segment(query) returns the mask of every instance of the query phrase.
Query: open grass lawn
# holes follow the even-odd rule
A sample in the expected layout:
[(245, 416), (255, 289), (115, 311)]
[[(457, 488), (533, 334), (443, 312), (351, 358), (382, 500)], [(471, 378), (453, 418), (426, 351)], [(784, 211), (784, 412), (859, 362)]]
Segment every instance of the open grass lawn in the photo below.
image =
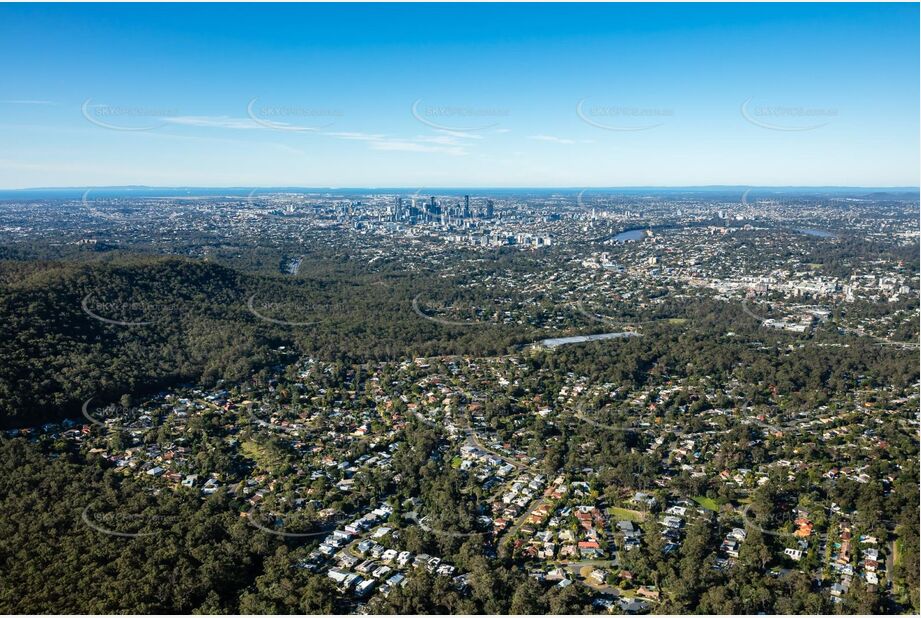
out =
[(245, 457), (254, 461), (258, 469), (270, 473), (279, 473), (289, 468), (290, 462), (286, 452), (276, 445), (272, 444), (260, 444), (253, 440), (246, 440), (241, 445), (241, 449)]
[(697, 496), (692, 498), (694, 501), (704, 508), (715, 512), (719, 510), (718, 505), (714, 499), (708, 498), (704, 496)]
[(638, 511), (615, 507), (610, 507), (608, 510), (610, 515), (617, 520), (628, 520), (634, 522), (643, 522), (646, 518), (645, 513)]
[(895, 574), (898, 570), (902, 558), (901, 545), (901, 539), (896, 539), (892, 544), (892, 550), (893, 564), (892, 573), (886, 573), (886, 577), (891, 578), (892, 584), (892, 592), (895, 597), (906, 603), (908, 602), (908, 596), (903, 588), (899, 579), (896, 579)]

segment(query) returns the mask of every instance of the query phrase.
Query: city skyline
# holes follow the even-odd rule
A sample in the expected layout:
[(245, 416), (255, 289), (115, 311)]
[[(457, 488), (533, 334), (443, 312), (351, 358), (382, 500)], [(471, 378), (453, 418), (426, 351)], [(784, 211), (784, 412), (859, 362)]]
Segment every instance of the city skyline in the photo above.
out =
[(221, 7), (220, 14), (200, 6), (183, 7), (181, 14), (148, 6), (115, 6), (99, 16), (88, 7), (4, 6), (3, 51), (22, 62), (5, 68), (6, 86), (1, 93), (0, 189), (143, 185), (155, 187), (342, 187), (617, 188), (721, 186), (918, 187), (918, 5), (723, 5), (719, 6), (551, 5), (397, 6), (348, 6)]

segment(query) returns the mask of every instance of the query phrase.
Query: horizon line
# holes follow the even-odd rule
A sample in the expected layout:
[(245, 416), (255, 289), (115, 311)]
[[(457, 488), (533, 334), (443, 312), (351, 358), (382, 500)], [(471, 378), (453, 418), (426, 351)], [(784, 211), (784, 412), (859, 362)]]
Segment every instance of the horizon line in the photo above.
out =
[(866, 189), (912, 191), (921, 191), (921, 185), (793, 185), (717, 184), (683, 185), (550, 185), (543, 186), (509, 185), (504, 186), (464, 185), (421, 186), (413, 185), (401, 186), (341, 185), (335, 186), (273, 185), (156, 185), (131, 184), (127, 185), (82, 185), (0, 188), (0, 192), (53, 191), (104, 189), (141, 190), (265, 190), (277, 189), (294, 190), (372, 190), (376, 191), (411, 190), (419, 191), (448, 190), (569, 190), (573, 191), (586, 190), (661, 189), (828, 189), (851, 190)]

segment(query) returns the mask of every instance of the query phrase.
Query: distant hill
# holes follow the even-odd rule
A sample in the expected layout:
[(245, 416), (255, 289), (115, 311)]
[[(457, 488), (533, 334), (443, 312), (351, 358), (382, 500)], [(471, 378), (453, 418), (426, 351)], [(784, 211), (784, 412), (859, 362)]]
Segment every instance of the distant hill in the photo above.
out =
[(138, 258), (103, 264), (21, 264), (11, 262), (0, 264), (0, 355), (0, 423), (7, 425), (25, 424), (79, 412), (79, 404), (90, 397), (116, 398), (127, 392), (150, 390), (180, 381), (234, 379), (246, 375), (252, 367), (270, 360), (270, 342), (247, 317), (238, 300), (244, 296), (245, 278), (234, 271), (215, 264), (176, 259)]
[(496, 328), (479, 329), (444, 326), (423, 320), (412, 310), (411, 298), (432, 283), (423, 278), (382, 280), (360, 271), (329, 271), (327, 265), (304, 263), (297, 278), (244, 273), (212, 262), (171, 257), (121, 256), (92, 262), (0, 261), (0, 420), (0, 426), (27, 426), (55, 418), (79, 416), (82, 403), (91, 397), (113, 402), (123, 395), (146, 393), (179, 383), (213, 384), (219, 380), (241, 380), (260, 368), (284, 362), (285, 358), (278, 350), (350, 362), (447, 353), (497, 353), (527, 339), (526, 335)]

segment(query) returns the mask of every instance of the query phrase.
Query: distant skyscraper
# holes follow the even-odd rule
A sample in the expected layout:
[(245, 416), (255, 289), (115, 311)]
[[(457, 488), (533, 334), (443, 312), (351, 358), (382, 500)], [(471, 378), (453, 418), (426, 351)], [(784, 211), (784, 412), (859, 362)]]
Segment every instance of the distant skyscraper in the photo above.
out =
[(470, 200), (469, 195), (464, 195), (464, 203), (463, 218), (470, 218)]
[(492, 200), (487, 200), (486, 205), (486, 211), (485, 218), (489, 219), (493, 218), (494, 214), (494, 204)]

